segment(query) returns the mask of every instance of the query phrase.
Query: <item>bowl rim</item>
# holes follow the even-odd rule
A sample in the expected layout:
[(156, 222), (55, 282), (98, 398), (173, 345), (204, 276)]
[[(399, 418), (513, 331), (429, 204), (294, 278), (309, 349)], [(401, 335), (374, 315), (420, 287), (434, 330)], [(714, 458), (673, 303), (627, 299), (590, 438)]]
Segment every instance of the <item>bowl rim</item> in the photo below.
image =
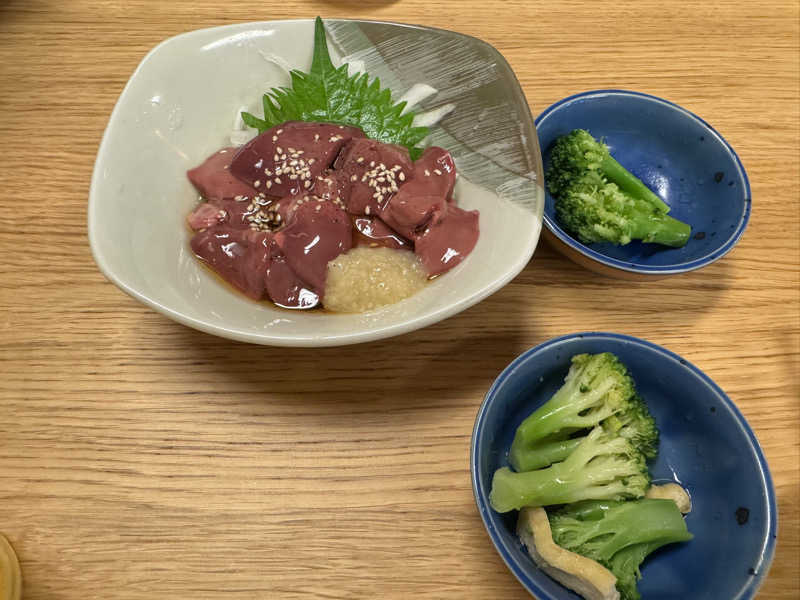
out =
[[(424, 316), (417, 316), (380, 327), (354, 333), (304, 336), (298, 335), (272, 335), (241, 331), (217, 325), (189, 316), (158, 301), (127, 283), (111, 267), (99, 247), (98, 231), (102, 226), (97, 222), (98, 184), (110, 139), (111, 124), (117, 119), (134, 80), (158, 51), (179, 39), (201, 35), (213, 31), (238, 31), (260, 26), (292, 24), (313, 22), (314, 18), (296, 18), (245, 22), (202, 28), (183, 32), (162, 40), (145, 54), (127, 80), (108, 118), (96, 155), (89, 187), (87, 213), (87, 233), (92, 256), (101, 273), (112, 283), (132, 298), (183, 325), (217, 336), (242, 342), (285, 347), (320, 347), (341, 346), (380, 340), (405, 334), (437, 323), (466, 310), (500, 290), (518, 275), (532, 259), (541, 236), (546, 191), (542, 183), (536, 182), (531, 184), (541, 187), (541, 214), (536, 214), (538, 225), (524, 247), (518, 260), (511, 264), (504, 274), (489, 286), (457, 301), (432, 311)], [(331, 18), (324, 21), (365, 23), (443, 33), (468, 39), (487, 48), (497, 59), (498, 64), (505, 67), (516, 85), (512, 91), (528, 120), (533, 137), (526, 135), (538, 145), (535, 121), (518, 77), (507, 59), (491, 44), (479, 38), (463, 33), (441, 28), (383, 20)]]
[(470, 468), (473, 496), (484, 526), (496, 550), (508, 568), (528, 592), (535, 597), (554, 600), (552, 596), (539, 587), (522, 566), (515, 561), (488, 516), (493, 511), (488, 501), (488, 493), (482, 483), (478, 468), (481, 446), (479, 440), (483, 430), (488, 409), (495, 399), (499, 388), (510, 378), (514, 377), (521, 366), (541, 354), (576, 339), (591, 338), (636, 345), (643, 350), (677, 362), (705, 384), (710, 392), (714, 394), (719, 403), (729, 411), (749, 442), (757, 458), (762, 487), (766, 491), (768, 515), (766, 519), (767, 529), (757, 572), (742, 588), (734, 600), (750, 600), (754, 597), (767, 575), (774, 556), (778, 530), (777, 509), (774, 486), (766, 459), (757, 438), (742, 414), (733, 402), (713, 380), (696, 366), (679, 355), (655, 343), (629, 335), (609, 332), (578, 332), (552, 338), (523, 352), (504, 368), (492, 384), (477, 412), (471, 438), (470, 453)]
[[(610, 88), (585, 91), (568, 96), (550, 105), (536, 117), (535, 122), (538, 131), (539, 124), (563, 106), (581, 99), (618, 95), (659, 103), (697, 122), (708, 131), (710, 136), (723, 146), (732, 158), (738, 174), (743, 182), (744, 200), (744, 211), (735, 230), (723, 244), (704, 256), (679, 265), (645, 265), (617, 259), (603, 254), (582, 243), (563, 230), (554, 219), (544, 212), (543, 221), (548, 230), (557, 238), (586, 257), (609, 267), (633, 273), (660, 276), (690, 272), (717, 261), (731, 251), (741, 238), (749, 222), (752, 204), (752, 197), (749, 179), (739, 156), (723, 136), (709, 123), (694, 113), (675, 103), (651, 94), (636, 91)], [(545, 176), (545, 196), (550, 195), (547, 190)], [(543, 157), (547, 148), (541, 148)]]

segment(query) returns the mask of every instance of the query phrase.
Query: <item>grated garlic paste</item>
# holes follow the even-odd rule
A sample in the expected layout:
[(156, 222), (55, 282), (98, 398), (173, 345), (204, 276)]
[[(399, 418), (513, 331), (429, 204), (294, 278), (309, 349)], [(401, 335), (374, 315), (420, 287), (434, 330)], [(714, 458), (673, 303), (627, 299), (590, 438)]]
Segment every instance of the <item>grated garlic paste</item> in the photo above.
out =
[(392, 249), (383, 247), (356, 247), (332, 260), (327, 264), (327, 277), (323, 304), (326, 309), (336, 312), (358, 313), (363, 312), (398, 302), (413, 295), (423, 287), (427, 281), (427, 275), (421, 263), (415, 254), (409, 251)]

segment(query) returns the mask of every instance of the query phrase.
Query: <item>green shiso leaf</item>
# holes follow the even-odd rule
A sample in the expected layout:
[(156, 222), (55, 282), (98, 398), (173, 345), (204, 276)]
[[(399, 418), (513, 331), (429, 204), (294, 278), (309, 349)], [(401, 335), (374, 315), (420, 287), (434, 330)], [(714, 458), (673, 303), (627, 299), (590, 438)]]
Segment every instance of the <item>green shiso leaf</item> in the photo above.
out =
[(315, 25), (314, 50), (311, 68), (308, 74), (298, 70), (291, 71), (291, 87), (273, 88), (263, 95), (263, 119), (246, 112), (241, 113), (244, 123), (262, 133), (272, 127), (288, 121), (324, 122), (358, 127), (370, 138), (407, 147), (413, 159), (417, 158), (422, 150), (417, 146), (428, 134), (428, 127), (416, 127), (412, 124), (414, 115), (411, 111), (401, 115), (406, 102), (393, 103), (389, 89), (382, 89), (378, 77), (371, 80), (365, 72), (349, 76), (347, 63), (337, 68), (332, 63), (327, 45), (325, 29), (321, 18), (317, 17)]

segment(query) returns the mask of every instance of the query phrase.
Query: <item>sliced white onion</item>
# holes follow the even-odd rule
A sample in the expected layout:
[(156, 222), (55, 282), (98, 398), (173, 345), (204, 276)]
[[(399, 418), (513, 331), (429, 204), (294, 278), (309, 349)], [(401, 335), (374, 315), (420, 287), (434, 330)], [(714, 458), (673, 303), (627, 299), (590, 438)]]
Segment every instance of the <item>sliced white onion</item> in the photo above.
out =
[(416, 114), (413, 120), (413, 126), (428, 127), (437, 123), (448, 114), (455, 109), (455, 104), (449, 103), (422, 113)]
[(438, 90), (427, 84), (415, 84), (399, 98), (398, 102), (406, 101), (406, 105), (402, 113), (407, 112), (420, 102), (438, 92)]

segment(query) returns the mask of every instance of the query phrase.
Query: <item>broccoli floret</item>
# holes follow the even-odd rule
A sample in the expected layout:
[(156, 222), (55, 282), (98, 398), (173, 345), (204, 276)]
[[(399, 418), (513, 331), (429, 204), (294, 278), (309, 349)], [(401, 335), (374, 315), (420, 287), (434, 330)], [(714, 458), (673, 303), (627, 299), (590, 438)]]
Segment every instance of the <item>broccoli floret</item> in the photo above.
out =
[[(624, 409), (604, 419), (601, 424), (607, 432), (629, 439), (649, 461), (657, 456), (659, 433), (654, 420), (641, 396), (635, 394)], [(520, 444), (510, 454), (510, 461), (516, 471), (527, 471), (546, 467), (553, 463), (563, 461), (582, 442), (583, 436), (566, 437), (550, 439), (527, 446)]]
[(556, 463), (547, 468), (524, 472), (513, 472), (507, 466), (497, 470), (493, 476), (490, 503), (497, 512), (506, 512), (528, 506), (544, 506), (577, 502), (581, 500), (618, 500), (643, 497), (650, 483), (650, 477), (644, 455), (628, 440), (615, 434), (609, 434), (600, 426), (593, 429), (564, 461)]
[(576, 449), (583, 439), (583, 436), (543, 442), (529, 446), (517, 445), (509, 455), (509, 460), (515, 470), (519, 472), (529, 471), (543, 468), (555, 463), (563, 461)]
[(627, 409), (612, 415), (603, 421), (602, 426), (609, 432), (615, 432), (619, 435), (628, 439), (644, 454), (647, 459), (653, 459), (657, 456), (659, 435), (655, 420), (649, 411), (641, 395), (635, 394)]
[(618, 578), (617, 587), (624, 600), (638, 600), (640, 596), (635, 584), (640, 577), (640, 565), (648, 555), (665, 544), (687, 541), (694, 537), (688, 532), (684, 519), (673, 500), (644, 499), (629, 502), (582, 502), (565, 507), (549, 515), (553, 539), (559, 546), (597, 561), (607, 567)]
[(620, 190), (615, 184), (606, 181), (596, 172), (590, 171), (575, 179), (556, 199), (555, 208), (561, 224), (584, 243), (607, 242), (624, 245), (635, 239), (650, 243), (658, 243), (674, 247), (681, 247), (688, 241), (691, 231), (690, 226), (659, 211), (646, 202), (636, 199)]
[[(665, 542), (661, 540), (647, 543), (633, 544), (616, 553), (606, 566), (617, 578), (616, 587), (620, 594), (622, 600), (639, 600), (641, 596), (638, 590), (637, 583), (641, 578), (640, 566), (647, 556), (670, 541)], [(682, 539), (677, 539), (672, 542), (687, 541)]]
[(645, 201), (660, 212), (666, 214), (670, 208), (640, 180), (621, 165), (612, 157), (606, 144), (597, 140), (587, 130), (577, 129), (557, 139), (550, 153), (551, 165), (546, 177), (551, 193), (558, 198), (576, 178), (589, 171), (595, 172), (607, 181), (613, 183), (633, 197)]
[(561, 224), (584, 243), (605, 242), (624, 245), (635, 239), (681, 248), (688, 240), (692, 230), (689, 225), (667, 215), (668, 207), (638, 179), (628, 172), (611, 157), (606, 146), (596, 140), (585, 130), (576, 130), (557, 141), (551, 153), (551, 165), (546, 176), (548, 187), (555, 200), (555, 210)]
[[(540, 461), (550, 454), (563, 457), (576, 448), (579, 442), (564, 441), (574, 432), (594, 427), (612, 415), (627, 411), (635, 396), (634, 383), (625, 366), (611, 353), (583, 354), (574, 356), (569, 371), (561, 388), (543, 405), (524, 420), (516, 431), (509, 455), (510, 464), (518, 471), (529, 470), (550, 464), (554, 460), (531, 465), (528, 460)], [(540, 444), (545, 445), (551, 443), (551, 447), (541, 449), (541, 454), (534, 448)]]

